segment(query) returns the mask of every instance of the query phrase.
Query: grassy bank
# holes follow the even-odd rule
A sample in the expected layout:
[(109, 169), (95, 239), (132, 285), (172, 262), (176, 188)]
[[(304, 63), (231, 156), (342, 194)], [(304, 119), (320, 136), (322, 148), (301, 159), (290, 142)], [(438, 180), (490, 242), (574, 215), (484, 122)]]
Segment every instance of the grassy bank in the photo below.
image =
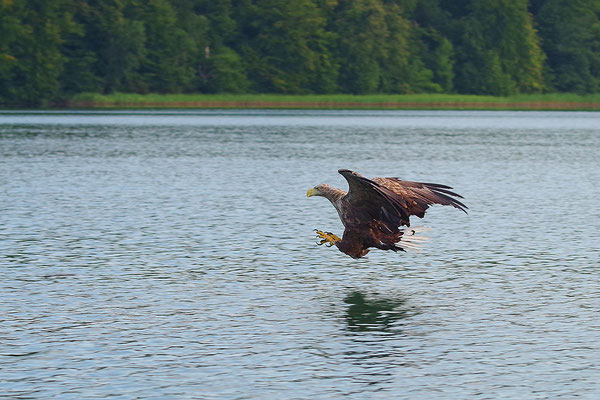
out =
[(75, 96), (66, 103), (66, 107), (73, 108), (244, 108), (265, 109), (269, 108), (292, 109), (457, 109), (484, 110), (600, 110), (600, 95), (553, 94), (521, 95), (506, 97), (466, 95), (428, 94), (402, 95), (305, 95), (234, 94), (133, 94), (117, 93), (106, 95), (86, 93)]

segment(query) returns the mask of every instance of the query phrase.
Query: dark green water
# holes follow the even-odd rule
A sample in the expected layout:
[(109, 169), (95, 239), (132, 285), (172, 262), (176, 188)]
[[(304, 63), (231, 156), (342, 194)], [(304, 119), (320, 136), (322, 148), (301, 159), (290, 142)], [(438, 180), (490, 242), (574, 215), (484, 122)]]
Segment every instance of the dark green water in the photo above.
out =
[[(1, 398), (120, 399), (236, 399), (255, 398), (448, 399), (467, 398), (496, 399), (597, 398), (600, 394), (600, 249), (600, 113), (543, 112), (177, 111), (169, 112), (0, 112), (0, 364)], [(351, 168), (367, 176), (391, 176), (451, 185), (465, 197), (469, 216), (447, 207), (434, 207), (419, 224), (432, 228), (427, 246), (420, 253), (371, 252), (365, 259), (353, 260), (333, 248), (316, 247), (313, 228), (343, 232), (335, 211), (325, 199), (304, 197), (307, 189), (321, 182), (345, 187), (337, 168)]]

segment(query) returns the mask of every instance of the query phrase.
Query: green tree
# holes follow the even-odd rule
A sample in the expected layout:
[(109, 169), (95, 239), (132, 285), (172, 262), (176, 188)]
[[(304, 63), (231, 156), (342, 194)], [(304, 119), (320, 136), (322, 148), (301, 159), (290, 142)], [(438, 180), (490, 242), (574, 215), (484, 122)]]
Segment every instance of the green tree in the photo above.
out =
[[(358, 94), (373, 93), (380, 90), (383, 78), (382, 61), (388, 56), (386, 43), (391, 36), (387, 26), (384, 6), (382, 0), (341, 0), (336, 11), (336, 18), (333, 26), (338, 38), (337, 48), (337, 56), (340, 61), (339, 86), (343, 92)], [(401, 40), (398, 47), (406, 47), (406, 40)]]
[[(441, 90), (447, 93), (452, 92), (454, 88), (455, 66), (455, 48), (452, 40), (457, 36), (454, 32), (458, 17), (453, 17), (449, 11), (441, 8), (439, 0), (421, 0), (416, 4), (411, 16), (417, 26), (416, 30), (419, 34), (422, 45), (419, 55), (426, 67), (433, 72), (433, 82), (439, 86)], [(463, 9), (453, 9), (456, 14)]]
[(145, 48), (145, 35), (143, 22), (130, 18), (133, 0), (90, 0), (86, 2), (76, 2), (74, 18), (83, 28), (81, 32), (67, 36), (62, 51), (67, 58), (64, 72), (61, 78), (63, 85), (63, 90), (68, 93), (75, 93), (85, 91), (100, 91), (109, 93), (115, 91), (144, 91), (145, 87), (137, 70), (143, 60)]
[(195, 44), (194, 40), (179, 26), (176, 12), (168, 0), (149, 0), (143, 9), (142, 20), (144, 24), (146, 35), (145, 59), (140, 67), (141, 72), (149, 90), (162, 93), (187, 91), (192, 87), (195, 75), (195, 70), (191, 62)]
[(596, 0), (574, 0), (570, 1), (558, 0), (536, 1), (536, 18), (543, 40), (543, 48), (547, 56), (548, 74), (552, 82), (554, 89), (567, 92), (591, 93), (600, 91), (600, 2)]
[(95, 45), (98, 59), (97, 70), (102, 77), (105, 92), (122, 91), (133, 91), (142, 92), (148, 90), (149, 86), (138, 71), (145, 59), (146, 51), (146, 36), (144, 22), (135, 15), (130, 0), (112, 0), (110, 1), (98, 1), (97, 6), (94, 11), (94, 22), (96, 27), (90, 34), (90, 39)]
[[(234, 10), (231, 0), (196, 0), (182, 19), (187, 20), (192, 14), (195, 21), (189, 24), (191, 29), (185, 29), (189, 32), (194, 30), (198, 33), (195, 34), (198, 51), (194, 57), (194, 63), (197, 68), (197, 83), (196, 88), (203, 92), (215, 93), (220, 92), (240, 93), (249, 90), (250, 83), (247, 77), (244, 62), (238, 53), (232, 48), (238, 41), (238, 22), (234, 17)], [(176, 0), (180, 2), (190, 3), (190, 0)]]
[(221, 46), (218, 53), (206, 57), (203, 62), (201, 70), (202, 76), (202, 85), (199, 87), (205, 92), (214, 93), (218, 92), (237, 93), (244, 93), (250, 88), (250, 82), (246, 76), (245, 69), (240, 56), (234, 51), (227, 47)]
[(439, 85), (444, 92), (449, 93), (453, 91), (454, 67), (454, 48), (451, 42), (447, 38), (443, 37), (436, 33), (429, 36), (434, 42), (434, 46), (431, 52), (431, 56), (424, 55), (424, 60), (426, 64), (434, 73), (434, 77), (433, 81)]
[(539, 39), (533, 27), (532, 18), (528, 12), (526, 0), (492, 0), (484, 2), (472, 0), (470, 4), (470, 12), (462, 21), (462, 34), (459, 39), (459, 47), (457, 53), (456, 86), (458, 91), (470, 93), (505, 95), (521, 92), (525, 93), (538, 92), (544, 90), (543, 70), (544, 56), (539, 44)]
[[(379, 0), (340, 0), (333, 26), (338, 38), (337, 53), (340, 65), (340, 88), (345, 92), (358, 94), (379, 92), (398, 93), (405, 93), (440, 90), (440, 86), (433, 82), (433, 73), (424, 63), (420, 55), (425, 52), (419, 31), (415, 29), (405, 15), (408, 11), (400, 7), (400, 2)], [(415, 7), (407, 2), (403, 2), (408, 9)]]
[(24, 33), (25, 28), (22, 24), (13, 4), (7, 0), (2, 0), (0, 3), (0, 103), (13, 103), (17, 94), (13, 85), (12, 79), (16, 72), (18, 61), (14, 54), (14, 44)]
[(248, 75), (257, 91), (289, 93), (327, 92), (334, 91), (337, 74), (337, 67), (331, 55), (330, 48), (333, 44), (333, 36), (325, 30), (326, 24), (325, 13), (311, 0), (300, 0), (292, 2), (285, 0), (258, 0), (246, 13), (242, 30), (244, 34), (240, 48), (247, 66)]
[(26, 2), (14, 2), (3, 0), (2, 5), (1, 30), (8, 34), (0, 43), (4, 48), (0, 50), (0, 55), (3, 59), (3, 65), (0, 69), (0, 75), (4, 80), (0, 83), (5, 101), (19, 103), (32, 106), (42, 105), (55, 100), (59, 97), (60, 85), (59, 78), (62, 72), (66, 57), (61, 52), (61, 47), (64, 35), (78, 30), (79, 26), (73, 22), (71, 14), (68, 10), (69, 0), (33, 0)]
[(433, 73), (426, 68), (420, 56), (423, 49), (423, 44), (418, 31), (412, 27), (408, 19), (404, 15), (404, 11), (395, 1), (383, 2), (384, 10), (384, 21), (387, 29), (388, 35), (383, 42), (384, 48), (383, 58), (379, 61), (382, 70), (381, 91), (389, 93), (405, 93), (439, 91), (438, 87), (432, 83)]

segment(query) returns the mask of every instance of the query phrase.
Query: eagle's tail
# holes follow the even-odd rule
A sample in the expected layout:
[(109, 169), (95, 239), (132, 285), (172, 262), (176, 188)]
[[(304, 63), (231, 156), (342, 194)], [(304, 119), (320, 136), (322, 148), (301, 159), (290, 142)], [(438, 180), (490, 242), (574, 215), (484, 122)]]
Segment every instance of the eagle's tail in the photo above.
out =
[(421, 248), (429, 239), (429, 238), (423, 234), (431, 229), (426, 227), (420, 226), (411, 227), (399, 229), (402, 233), (399, 242), (396, 242), (398, 246), (406, 250), (420, 250)]

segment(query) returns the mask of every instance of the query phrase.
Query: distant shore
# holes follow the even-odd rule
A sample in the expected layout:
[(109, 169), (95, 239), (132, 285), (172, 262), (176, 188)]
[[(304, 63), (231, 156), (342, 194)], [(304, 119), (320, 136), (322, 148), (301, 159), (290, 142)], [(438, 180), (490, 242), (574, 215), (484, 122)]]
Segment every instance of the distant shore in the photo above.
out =
[(426, 94), (402, 95), (308, 95), (232, 94), (135, 94), (117, 93), (106, 95), (88, 93), (77, 95), (63, 104), (59, 108), (93, 109), (120, 108), (132, 109), (149, 108), (232, 109), (236, 108), (253, 109), (381, 109), (392, 110), (397, 109), (452, 110), (565, 110), (600, 111), (600, 94), (588, 95), (566, 94), (551, 94), (521, 95), (506, 97), (470, 95)]

